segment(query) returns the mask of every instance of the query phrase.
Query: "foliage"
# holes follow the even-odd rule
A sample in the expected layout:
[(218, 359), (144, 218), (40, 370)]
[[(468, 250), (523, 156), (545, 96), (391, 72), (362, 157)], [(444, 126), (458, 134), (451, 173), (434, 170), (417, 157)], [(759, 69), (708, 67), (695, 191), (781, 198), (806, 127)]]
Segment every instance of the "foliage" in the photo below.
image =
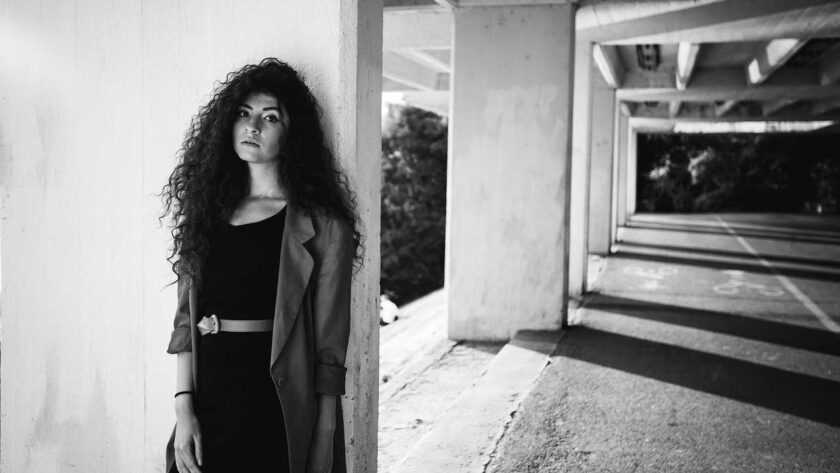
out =
[(644, 211), (667, 212), (761, 211), (796, 212), (804, 210), (812, 202), (820, 202), (823, 209), (836, 208), (840, 186), (840, 161), (833, 154), (837, 147), (840, 136), (833, 134), (728, 134), (710, 135), (661, 134), (657, 135), (639, 135), (639, 174), (637, 184), (640, 198), (639, 209)]
[(443, 286), (444, 268), (446, 205), (447, 125), (443, 118), (431, 112), (411, 107), (392, 107), (390, 115), (391, 121), (383, 132), (381, 227), (381, 280), (382, 292), (390, 295), (397, 304), (403, 304)]

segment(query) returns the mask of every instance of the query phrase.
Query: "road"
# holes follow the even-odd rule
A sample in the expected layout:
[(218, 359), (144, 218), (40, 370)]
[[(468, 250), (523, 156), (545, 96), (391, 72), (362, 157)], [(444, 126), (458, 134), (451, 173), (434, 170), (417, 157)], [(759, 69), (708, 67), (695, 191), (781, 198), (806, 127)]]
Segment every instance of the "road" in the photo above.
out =
[(718, 215), (637, 215), (619, 233), (620, 241), (598, 280), (593, 283), (578, 325), (569, 329), (551, 363), (529, 397), (522, 404), (488, 468), (488, 472), (609, 471), (620, 472), (840, 472), (840, 218), (797, 215), (722, 214)]

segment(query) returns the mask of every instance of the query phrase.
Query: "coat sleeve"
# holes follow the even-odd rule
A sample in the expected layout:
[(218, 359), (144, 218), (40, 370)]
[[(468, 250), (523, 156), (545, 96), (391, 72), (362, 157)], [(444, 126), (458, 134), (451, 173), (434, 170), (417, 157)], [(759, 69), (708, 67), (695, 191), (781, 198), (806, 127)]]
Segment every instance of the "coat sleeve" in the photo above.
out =
[(315, 374), (315, 392), (319, 394), (344, 395), (345, 391), (345, 361), (350, 329), (351, 282), (354, 251), (352, 232), (347, 225), (339, 221), (332, 221), (332, 236), (319, 266), (313, 311), (316, 359)]
[(189, 306), (190, 281), (188, 276), (183, 276), (178, 280), (177, 291), (178, 301), (174, 321), (174, 329), (172, 332), (168, 348), (167, 353), (174, 354), (187, 351), (192, 351), (191, 337), (190, 304)]

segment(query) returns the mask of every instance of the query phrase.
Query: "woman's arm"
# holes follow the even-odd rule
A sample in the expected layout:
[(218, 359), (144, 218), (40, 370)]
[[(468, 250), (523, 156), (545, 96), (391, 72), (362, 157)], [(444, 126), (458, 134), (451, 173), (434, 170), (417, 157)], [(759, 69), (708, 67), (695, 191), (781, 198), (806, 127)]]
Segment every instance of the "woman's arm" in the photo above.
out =
[(334, 442), (338, 419), (336, 414), (339, 397), (345, 393), (345, 361), (350, 329), (351, 280), (354, 248), (351, 229), (341, 221), (333, 221), (326, 231), (331, 237), (321, 259), (315, 289), (313, 312), (316, 352), (315, 381), (318, 409), (317, 420), (309, 452), (308, 473), (329, 473), (333, 467)]
[(201, 473), (200, 466), (203, 461), (201, 435), (199, 424), (194, 411), (193, 400), (194, 394), (193, 359), (190, 320), (190, 284), (185, 276), (178, 280), (178, 302), (174, 322), (174, 327), (167, 352), (177, 355), (175, 393), (188, 392), (175, 396), (176, 423), (174, 445), (175, 461), (178, 471), (184, 473)]
[(318, 406), (318, 415), (316, 424), (309, 453), (308, 466), (308, 473), (328, 473), (332, 471), (333, 463), (334, 442), (336, 426), (336, 403), (339, 402), (338, 396), (329, 394), (317, 394)]
[[(192, 368), (192, 352), (186, 351), (177, 354), (176, 382), (175, 393), (186, 391), (192, 392), (194, 388)], [(176, 410), (179, 405), (187, 404), (192, 411), (192, 395), (181, 395), (176, 397)]]

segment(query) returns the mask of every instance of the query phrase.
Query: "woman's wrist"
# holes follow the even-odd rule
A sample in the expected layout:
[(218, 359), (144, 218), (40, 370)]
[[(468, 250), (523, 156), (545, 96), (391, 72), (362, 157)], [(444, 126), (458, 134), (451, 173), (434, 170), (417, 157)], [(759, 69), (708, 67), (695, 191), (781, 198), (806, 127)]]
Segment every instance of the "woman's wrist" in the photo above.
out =
[(183, 415), (190, 415), (194, 414), (193, 405), (193, 393), (185, 393), (175, 397), (175, 406), (176, 416), (179, 417)]

